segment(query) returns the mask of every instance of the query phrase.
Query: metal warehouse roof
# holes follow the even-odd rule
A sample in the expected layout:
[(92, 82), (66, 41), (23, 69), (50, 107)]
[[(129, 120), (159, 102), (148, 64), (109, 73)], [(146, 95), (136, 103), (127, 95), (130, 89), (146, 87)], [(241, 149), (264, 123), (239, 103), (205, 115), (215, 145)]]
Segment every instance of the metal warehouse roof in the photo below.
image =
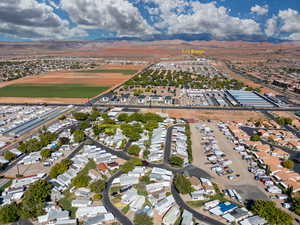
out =
[(273, 107), (275, 106), (258, 94), (254, 92), (249, 91), (231, 90), (227, 90), (227, 93), (235, 99), (240, 105), (244, 106), (263, 107)]

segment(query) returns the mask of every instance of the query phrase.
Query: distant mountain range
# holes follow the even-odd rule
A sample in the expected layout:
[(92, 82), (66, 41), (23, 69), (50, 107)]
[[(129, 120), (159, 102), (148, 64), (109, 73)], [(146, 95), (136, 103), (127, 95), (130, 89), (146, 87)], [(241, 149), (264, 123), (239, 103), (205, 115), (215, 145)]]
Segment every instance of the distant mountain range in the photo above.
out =
[[(190, 41), (223, 41), (221, 40), (216, 40), (212, 35), (208, 34), (189, 34), (184, 33), (180, 34), (174, 34), (170, 35), (166, 34), (160, 34), (141, 37), (111, 37), (96, 39), (93, 41), (153, 41), (172, 40), (180, 40), (189, 42)], [(248, 37), (250, 36), (236, 35), (225, 41), (238, 41), (242, 40), (246, 42), (263, 42), (278, 43), (287, 42), (287, 40), (278, 39), (274, 38), (269, 38), (263, 35), (259, 35)]]

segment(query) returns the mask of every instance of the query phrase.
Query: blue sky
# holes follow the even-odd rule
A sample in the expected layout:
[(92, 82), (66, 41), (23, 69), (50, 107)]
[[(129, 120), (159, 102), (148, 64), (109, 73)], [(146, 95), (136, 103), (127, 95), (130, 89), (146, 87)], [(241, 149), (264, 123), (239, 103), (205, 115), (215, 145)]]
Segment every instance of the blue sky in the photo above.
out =
[(110, 38), (138, 38), (148, 40), (153, 40), (163, 38), (186, 38), (193, 37), (193, 39), (240, 40), (300, 40), (300, 5), (299, 0), (219, 0), (215, 1), (207, 0), (11, 0), (0, 2), (0, 41), (60, 40), (98, 40)]

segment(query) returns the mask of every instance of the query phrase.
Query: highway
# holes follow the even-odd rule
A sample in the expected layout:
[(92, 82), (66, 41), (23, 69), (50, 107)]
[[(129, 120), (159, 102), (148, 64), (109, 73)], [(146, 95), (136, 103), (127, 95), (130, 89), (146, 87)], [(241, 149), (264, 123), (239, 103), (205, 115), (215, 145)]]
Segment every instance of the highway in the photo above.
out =
[[(167, 105), (141, 105), (135, 104), (137, 105), (125, 104), (92, 104), (87, 103), (83, 104), (72, 104), (72, 105), (80, 108), (81, 107), (89, 107), (93, 106), (98, 107), (119, 107), (124, 108), (145, 109), (150, 108), (157, 109), (174, 109), (195, 110), (203, 110), (218, 111), (222, 110), (229, 111), (259, 111), (263, 112), (272, 111), (280, 111), (295, 112), (300, 111), (300, 107), (284, 107), (286, 108), (280, 107), (265, 108), (251, 107), (229, 107), (207, 106), (189, 106)], [(39, 106), (43, 105), (48, 106), (68, 106), (71, 104), (33, 104), (25, 103), (27, 104), (15, 103), (0, 103), (0, 107), (1, 105), (22, 106)]]

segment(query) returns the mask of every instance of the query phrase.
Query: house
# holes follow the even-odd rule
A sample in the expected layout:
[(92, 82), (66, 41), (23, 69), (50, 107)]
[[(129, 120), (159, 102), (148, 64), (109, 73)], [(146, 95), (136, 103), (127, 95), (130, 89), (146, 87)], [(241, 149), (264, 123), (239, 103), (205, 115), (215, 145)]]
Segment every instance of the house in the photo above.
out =
[(244, 219), (248, 217), (249, 215), (249, 211), (247, 209), (243, 208), (237, 208), (231, 212), (226, 214), (222, 216), (228, 223), (234, 223)]
[(69, 219), (67, 220), (60, 220), (56, 221), (53, 225), (77, 225), (77, 220), (75, 219)]
[(107, 223), (113, 222), (115, 218), (114, 217), (112, 213), (107, 213), (93, 217), (87, 219), (84, 223), (84, 225), (97, 225)]
[(132, 188), (132, 189), (126, 192), (122, 197), (121, 202), (125, 204), (129, 204), (134, 201), (138, 198), (137, 190)]
[(9, 161), (5, 159), (5, 158), (1, 156), (0, 159), (0, 163), (3, 164), (9, 163)]
[(78, 208), (82, 207), (86, 207), (90, 205), (91, 205), (92, 201), (89, 198), (85, 197), (77, 197), (76, 199), (72, 200), (71, 204), (73, 208), (74, 207)]
[(76, 195), (74, 196), (89, 197), (91, 193), (89, 189), (87, 188), (80, 188), (76, 189), (72, 192)]
[[(151, 184), (147, 184), (146, 187), (146, 191), (150, 193), (162, 190), (164, 187), (163, 183), (155, 183)], [(169, 184), (171, 183), (166, 182)]]
[(38, 217), (38, 222), (41, 223), (52, 222), (65, 220), (69, 220), (69, 213), (68, 211), (64, 211), (60, 209), (50, 209), (50, 211), (46, 214)]
[(108, 163), (107, 166), (112, 170), (118, 169), (119, 168), (119, 164), (116, 162), (110, 162), (112, 163)]
[(204, 192), (202, 191), (195, 191), (190, 194), (193, 201), (206, 200), (208, 199), (205, 197), (204, 196)]
[(119, 177), (120, 179), (120, 185), (122, 186), (129, 185), (138, 184), (139, 182), (139, 177), (133, 176), (129, 176), (128, 174), (124, 174)]
[(17, 156), (19, 156), (23, 153), (17, 149), (12, 149), (8, 151), (10, 151), (10, 152)]
[(76, 214), (76, 218), (91, 217), (95, 217), (95, 216), (107, 213), (107, 211), (105, 207), (103, 206), (91, 206), (87, 207), (82, 207), (77, 209)]
[(101, 174), (97, 171), (95, 169), (91, 169), (90, 171), (89, 169), (88, 176), (93, 180), (99, 180), (101, 178)]
[(180, 214), (180, 211), (178, 207), (177, 206), (173, 206), (165, 215), (163, 218), (163, 224), (167, 225), (171, 225), (175, 224), (175, 222)]
[(263, 225), (267, 223), (267, 221), (263, 218), (259, 216), (255, 215), (257, 216), (253, 216), (245, 219), (240, 222), (241, 225)]
[(145, 196), (138, 195), (136, 199), (132, 202), (130, 204), (130, 209), (135, 212), (138, 210), (140, 210), (143, 206), (145, 202)]
[(190, 211), (184, 210), (182, 214), (182, 218), (181, 225), (193, 225), (193, 217), (192, 213), (188, 212)]
[(172, 195), (169, 195), (169, 196), (163, 199), (156, 204), (155, 209), (159, 215), (162, 215), (167, 212), (170, 208), (175, 202), (175, 201)]
[(209, 210), (210, 213), (214, 215), (220, 216), (232, 211), (236, 208), (238, 207), (234, 204), (229, 202), (224, 202), (226, 203), (220, 203), (215, 207)]

